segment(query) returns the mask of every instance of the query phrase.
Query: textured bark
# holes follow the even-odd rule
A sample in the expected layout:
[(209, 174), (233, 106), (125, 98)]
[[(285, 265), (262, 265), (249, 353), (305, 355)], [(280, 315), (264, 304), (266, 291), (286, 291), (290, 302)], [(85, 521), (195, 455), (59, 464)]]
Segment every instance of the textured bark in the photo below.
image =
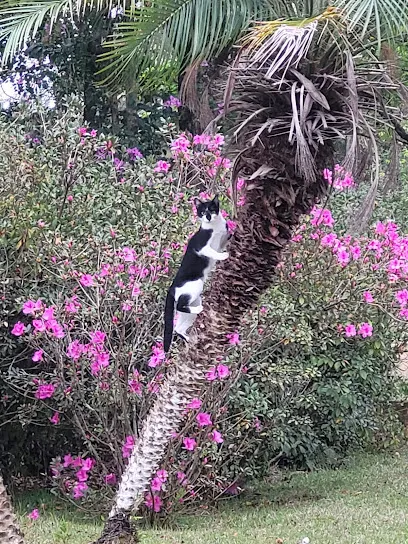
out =
[(0, 476), (0, 544), (24, 544), (23, 537), (19, 529), (16, 517), (14, 513), (5, 487), (1, 475)]
[[(315, 183), (307, 186), (303, 178), (295, 174), (295, 150), (283, 142), (271, 139), (241, 155), (236, 165), (235, 176), (247, 177), (246, 204), (238, 213), (238, 225), (229, 247), (230, 258), (218, 266), (213, 282), (204, 302), (205, 311), (197, 318), (195, 330), (190, 334), (190, 342), (181, 352), (159, 394), (146, 420), (140, 437), (135, 447), (121, 481), (115, 503), (108, 520), (122, 519), (126, 524), (130, 512), (139, 507), (153, 475), (158, 468), (172, 434), (176, 432), (184, 418), (185, 408), (192, 398), (199, 396), (207, 383), (206, 374), (218, 358), (223, 356), (228, 342), (225, 335), (238, 328), (242, 317), (258, 300), (273, 281), (276, 265), (280, 262), (283, 249), (290, 239), (294, 228), (298, 225), (301, 215), (309, 212), (313, 206), (326, 192), (327, 186), (322, 177), (318, 177)], [(319, 155), (317, 167), (322, 172), (324, 164), (331, 160), (331, 148), (327, 145)], [(269, 167), (268, 174), (249, 180), (250, 176), (262, 166)], [(111, 539), (108, 530), (97, 544), (112, 544), (117, 541)], [(116, 522), (116, 530), (121, 530)]]

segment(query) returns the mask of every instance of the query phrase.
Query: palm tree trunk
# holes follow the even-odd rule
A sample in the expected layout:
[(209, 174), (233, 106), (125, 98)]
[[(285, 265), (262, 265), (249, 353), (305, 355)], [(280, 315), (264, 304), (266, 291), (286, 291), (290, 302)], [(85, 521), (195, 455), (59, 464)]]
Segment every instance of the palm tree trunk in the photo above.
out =
[(1, 475), (0, 476), (0, 544), (24, 544), (24, 541), (21, 533), (20, 533), (16, 517), (14, 513), (5, 487)]
[[(234, 175), (249, 178), (262, 167), (265, 173), (246, 183), (246, 203), (238, 212), (238, 226), (230, 243), (228, 260), (220, 264), (205, 300), (205, 310), (200, 316), (188, 345), (181, 353), (147, 417), (139, 439), (135, 447), (121, 481), (114, 506), (111, 511), (98, 544), (113, 544), (120, 535), (128, 534), (128, 539), (119, 542), (132, 542), (128, 521), (130, 512), (139, 507), (153, 475), (157, 470), (173, 433), (178, 429), (183, 421), (186, 407), (192, 398), (199, 396), (206, 384), (206, 374), (218, 358), (224, 356), (228, 343), (226, 335), (237, 329), (245, 312), (256, 304), (260, 296), (272, 283), (277, 265), (281, 259), (282, 253), (302, 215), (308, 212), (326, 193), (326, 183), (320, 173), (313, 184), (306, 186), (304, 179), (295, 174), (295, 150), (284, 141), (270, 140), (256, 148), (252, 148), (240, 156)], [(331, 147), (326, 145), (320, 152), (316, 162), (319, 173), (332, 159)]]

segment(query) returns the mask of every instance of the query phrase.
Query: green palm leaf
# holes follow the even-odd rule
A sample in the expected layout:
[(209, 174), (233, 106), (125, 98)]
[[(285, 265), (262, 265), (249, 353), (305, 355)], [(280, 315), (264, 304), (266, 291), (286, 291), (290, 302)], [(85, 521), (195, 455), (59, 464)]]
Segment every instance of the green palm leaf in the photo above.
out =
[(14, 56), (17, 52), (22, 50), (29, 41), (34, 38), (39, 29), (43, 27), (46, 22), (52, 26), (61, 17), (68, 16), (72, 18), (76, 15), (83, 16), (86, 10), (107, 11), (121, 4), (124, 10), (127, 6), (134, 10), (134, 0), (118, 2), (111, 0), (7, 0), (0, 2), (0, 40), (5, 40), (5, 48), (2, 57), (2, 65), (8, 63)]
[(106, 45), (110, 50), (102, 56), (102, 60), (112, 61), (104, 71), (108, 74), (104, 82), (112, 82), (131, 66), (134, 73), (138, 75), (153, 67), (162, 67), (170, 62), (180, 70), (193, 63), (218, 56), (225, 47), (232, 45), (253, 20), (261, 20), (266, 17), (277, 17), (288, 11), (283, 2), (268, 0), (161, 0), (148, 7), (129, 14), (133, 19), (118, 24), (115, 32)]
[(344, 15), (349, 22), (349, 26), (350, 30), (355, 30), (359, 32), (361, 39), (369, 32), (374, 33), (378, 44), (386, 40), (391, 41), (396, 37), (408, 32), (408, 5), (406, 1), (394, 0), (338, 0), (334, 3), (342, 10)]
[(4, 2), (0, 4), (0, 12), (1, 16), (0, 29), (0, 40), (6, 40), (5, 48), (2, 57), (2, 63), (3, 65), (10, 61), (17, 52), (21, 50), (36, 33), (45, 21), (49, 21), (52, 26), (59, 16), (73, 8), (70, 0), (41, 0), (32, 2), (19, 2), (17, 5), (10, 2)]

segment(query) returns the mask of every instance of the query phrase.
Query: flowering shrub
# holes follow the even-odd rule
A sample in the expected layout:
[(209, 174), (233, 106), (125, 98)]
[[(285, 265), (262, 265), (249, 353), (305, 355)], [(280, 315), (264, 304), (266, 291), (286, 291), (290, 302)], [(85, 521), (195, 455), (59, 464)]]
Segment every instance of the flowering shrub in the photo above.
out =
[[(104, 486), (107, 494), (111, 493), (131, 452), (147, 412), (174, 360), (165, 356), (160, 341), (165, 290), (194, 227), (191, 221), (191, 197), (221, 191), (227, 208), (230, 162), (222, 156), (223, 136), (172, 134), (168, 158), (150, 162), (135, 148), (123, 149), (118, 141), (78, 125), (73, 114), (55, 125), (41, 142), (30, 142), (16, 129), (0, 140), (0, 156), (6, 181), (0, 203), (8, 211), (0, 240), (8, 252), (7, 289), (2, 301), (7, 326), (2, 327), (7, 349), (2, 353), (9, 369), (0, 376), (5, 416), (15, 409), (26, 426), (49, 429), (50, 436), (64, 436), (63, 442), (45, 442), (54, 456), (50, 469), (54, 486), (76, 500), (90, 498), (93, 491)], [(408, 241), (393, 222), (378, 223), (370, 235), (357, 239), (339, 234), (331, 210), (316, 208), (294, 236), (292, 248), (279, 268), (276, 284), (265, 296), (261, 306), (248, 315), (241, 331), (224, 331), (229, 341), (228, 355), (208, 372), (208, 392), (188, 405), (185, 426), (174, 438), (145, 498), (146, 509), (162, 514), (204, 499), (236, 494), (241, 475), (264, 476), (277, 459), (304, 467), (321, 462), (331, 462), (350, 447), (380, 440), (398, 440), (394, 418), (389, 406), (396, 386), (392, 372), (398, 360), (398, 350), (406, 335), (408, 292), (404, 286), (408, 273)], [(345, 172), (325, 173), (342, 199), (355, 182)], [(16, 189), (12, 178), (17, 160), (27, 185)], [(238, 206), (245, 204), (245, 182), (237, 180)], [(5, 429), (15, 429), (12, 419)], [(232, 231), (235, 222), (227, 220)]]

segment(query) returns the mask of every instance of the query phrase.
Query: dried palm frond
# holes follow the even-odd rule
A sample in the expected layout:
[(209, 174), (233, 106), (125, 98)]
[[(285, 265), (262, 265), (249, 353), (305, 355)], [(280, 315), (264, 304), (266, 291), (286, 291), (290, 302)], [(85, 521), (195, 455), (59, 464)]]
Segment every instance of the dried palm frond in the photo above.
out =
[[(375, 136), (381, 126), (392, 124), (400, 115), (398, 110), (385, 105), (384, 96), (399, 90), (399, 86), (386, 71), (387, 66), (374, 55), (375, 43), (373, 48), (363, 47), (358, 34), (354, 28), (349, 32), (346, 21), (340, 17), (337, 10), (308, 20), (288, 22), (278, 21), (257, 25), (243, 42), (240, 61), (230, 68), (233, 73), (234, 93), (228, 88), (228, 105), (237, 122), (233, 138), (240, 145), (267, 148), (275, 138), (286, 140), (288, 146), (292, 147), (296, 173), (303, 176), (306, 186), (313, 185), (319, 172), (316, 167), (316, 159), (322, 148), (335, 140), (347, 138), (347, 152), (343, 162), (347, 171), (357, 173), (361, 150), (368, 149), (374, 156), (378, 155)], [(379, 169), (376, 168), (373, 179), (373, 189), (358, 215), (364, 221), (378, 186)], [(370, 141), (368, 146), (361, 144), (364, 139)]]

